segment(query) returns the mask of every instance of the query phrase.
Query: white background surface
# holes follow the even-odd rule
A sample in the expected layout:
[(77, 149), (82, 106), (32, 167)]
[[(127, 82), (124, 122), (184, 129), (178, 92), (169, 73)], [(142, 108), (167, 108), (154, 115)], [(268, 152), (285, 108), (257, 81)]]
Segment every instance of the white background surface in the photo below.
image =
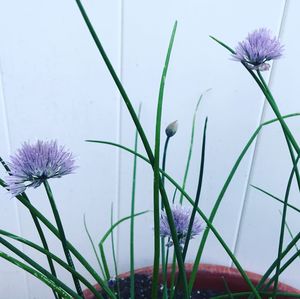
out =
[[(175, 119), (179, 120), (179, 131), (170, 143), (167, 169), (173, 177), (182, 182), (188, 149), (193, 111), (200, 94), (208, 88), (213, 88), (205, 96), (200, 106), (195, 135), (195, 144), (187, 188), (189, 195), (194, 196), (196, 192), (197, 176), (204, 119), (208, 116), (207, 155), (203, 190), (200, 206), (208, 215), (235, 160), (251, 135), (261, 122), (274, 117), (258, 88), (241, 65), (229, 59), (228, 53), (207, 36), (213, 35), (233, 46), (251, 31), (260, 27), (267, 27), (280, 37), (286, 48), (284, 58), (274, 63), (270, 72), (265, 73), (283, 114), (299, 112), (299, 49), (298, 36), (300, 3), (295, 0), (252, 0), (251, 5), (246, 1), (140, 1), (102, 1), (90, 0), (83, 3), (135, 107), (142, 101), (142, 123), (153, 146), (155, 115), (160, 77), (170, 35), (174, 21), (178, 19), (178, 28), (166, 83), (163, 119), (163, 127)], [(0, 65), (1, 69), (0, 104), (0, 144), (1, 156), (6, 159), (18, 148), (23, 141), (41, 139), (56, 139), (74, 152), (79, 167), (76, 174), (51, 182), (68, 238), (97, 269), (96, 261), (83, 228), (83, 213), (87, 216), (88, 227), (97, 242), (110, 225), (110, 206), (113, 201), (116, 218), (128, 215), (130, 211), (132, 156), (107, 146), (85, 143), (86, 139), (109, 140), (133, 147), (134, 129), (131, 119), (85, 26), (74, 1), (2, 0), (0, 14)], [(280, 197), (284, 195), (291, 164), (279, 125), (275, 124), (265, 129), (246, 156), (230, 186), (215, 220), (216, 227), (246, 269), (263, 273), (276, 256), (280, 223), (279, 204), (248, 186), (253, 183)], [(0, 265), (0, 299), (52, 299), (52, 292), (36, 280), (1, 260)], [(30, 217), (24, 208), (2, 190), (1, 195), (0, 227), (22, 235), (31, 240), (39, 241)], [(136, 267), (152, 265), (152, 213), (136, 219)], [(152, 173), (148, 166), (139, 160), (138, 167), (136, 211), (152, 209)], [(117, 233), (119, 271), (129, 270), (129, 226), (124, 224)], [(211, 235), (202, 261), (231, 266), (231, 261), (216, 240)], [(36, 190), (27, 190), (32, 202), (53, 220), (43, 188)], [(282, 280), (300, 288), (298, 259), (282, 276)], [(289, 223), (294, 233), (300, 230), (299, 215), (289, 211)], [(298, 119), (289, 119), (288, 124), (300, 139)], [(50, 236), (51, 247), (55, 253), (61, 254), (60, 244)], [(192, 242), (189, 257), (191, 262), (199, 242), (199, 238)], [(290, 200), (299, 207), (299, 195), (294, 187)], [(61, 270), (58, 275), (71, 284), (71, 278)], [(44, 258), (35, 254), (36, 261), (47, 266)], [(24, 247), (26, 253), (33, 253)]]

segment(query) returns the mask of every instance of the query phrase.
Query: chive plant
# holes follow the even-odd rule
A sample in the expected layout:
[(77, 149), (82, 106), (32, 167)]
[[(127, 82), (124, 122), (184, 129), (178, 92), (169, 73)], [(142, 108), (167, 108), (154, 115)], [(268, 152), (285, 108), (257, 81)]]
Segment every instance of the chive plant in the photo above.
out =
[[(76, 167), (72, 154), (54, 141), (38, 141), (33, 144), (26, 142), (11, 158), (9, 163), (0, 158), (0, 163), (7, 173), (7, 179), (0, 178), (0, 186), (8, 190), (30, 213), (41, 241), (41, 246), (22, 237), (0, 229), (0, 244), (15, 256), (0, 251), (0, 257), (31, 274), (51, 288), (55, 299), (69, 298), (84, 299), (82, 287), (87, 288), (98, 299), (109, 298), (117, 299), (121, 297), (115, 248), (114, 231), (125, 221), (130, 220), (130, 290), (131, 298), (135, 298), (135, 260), (134, 239), (135, 217), (142, 215), (149, 211), (135, 212), (135, 195), (137, 175), (137, 162), (139, 158), (153, 170), (153, 200), (154, 248), (151, 299), (158, 298), (160, 263), (162, 272), (163, 298), (175, 298), (177, 287), (181, 281), (185, 299), (190, 298), (206, 243), (211, 231), (230, 258), (249, 288), (249, 292), (232, 292), (225, 280), (226, 294), (213, 298), (237, 298), (241, 297), (260, 298), (265, 295), (275, 298), (279, 296), (300, 298), (299, 294), (281, 292), (278, 288), (280, 276), (300, 255), (297, 243), (300, 239), (300, 233), (292, 234), (288, 225), (287, 214), (288, 209), (300, 210), (288, 202), (292, 184), (294, 177), (300, 191), (300, 177), (297, 163), (300, 158), (300, 148), (286, 121), (289, 118), (299, 116), (299, 112), (283, 116), (261, 72), (270, 70), (270, 61), (281, 58), (283, 51), (283, 47), (277, 38), (272, 36), (267, 29), (259, 29), (253, 32), (234, 49), (214, 37), (211, 38), (229, 51), (233, 59), (241, 63), (255, 81), (266, 98), (276, 117), (260, 125), (250, 137), (230, 171), (208, 217), (202, 210), (200, 198), (204, 174), (207, 118), (203, 130), (198, 182), (195, 199), (187, 193), (186, 186), (193, 148), (196, 118), (201, 96), (194, 111), (188, 156), (182, 183), (180, 184), (169, 175), (166, 166), (168, 147), (171, 138), (177, 132), (177, 122), (170, 123), (165, 132), (167, 136), (163, 151), (162, 164), (160, 159), (161, 145), (161, 126), (163, 114), (164, 91), (176, 33), (177, 20), (173, 27), (162, 72), (158, 95), (155, 126), (155, 140), (153, 149), (140, 120), (141, 105), (136, 112), (80, 0), (75, 1), (99, 52), (119, 91), (131, 117), (136, 129), (134, 149), (110, 141), (86, 140), (89, 142), (114, 146), (133, 155), (133, 170), (130, 215), (113, 222), (113, 206), (111, 210), (111, 220), (109, 228), (100, 240), (97, 249), (89, 231), (84, 217), (84, 227), (99, 265), (99, 271), (94, 269), (68, 239), (49, 183), (49, 179), (58, 178), (73, 173)], [(258, 187), (254, 187), (282, 205), (281, 224), (276, 258), (255, 287), (244, 269), (213, 223), (228, 188), (241, 162), (262, 129), (274, 123), (279, 123), (286, 141), (292, 163), (292, 167), (283, 200)], [(30, 201), (26, 193), (27, 188), (37, 188), (43, 184), (54, 216), (55, 224), (48, 220)], [(185, 262), (190, 241), (202, 232), (204, 223), (207, 228), (203, 232), (189, 279), (185, 270)], [(51, 252), (41, 224), (45, 226), (61, 243), (65, 255), (64, 259)], [(44, 255), (48, 262), (49, 269), (44, 267), (17, 247), (11, 241), (22, 244)], [(73, 285), (69, 286), (57, 276), (54, 261), (73, 277)], [(76, 270), (73, 259), (80, 263), (101, 288), (100, 293), (85, 276)], [(114, 274), (112, 277), (104, 243), (110, 236), (113, 259)], [(171, 246), (174, 250), (170, 288), (168, 288), (168, 267), (169, 253)], [(164, 186), (167, 180), (175, 189), (172, 202)], [(286, 228), (292, 240), (285, 247), (283, 242)], [(138, 142), (139, 138), (145, 150), (146, 157), (138, 152)], [(109, 284), (112, 279), (116, 280), (117, 292)], [(175, 204), (176, 192), (179, 192), (179, 205)], [(286, 260), (287, 255), (295, 248), (295, 253)], [(175, 275), (178, 268), (178, 276), (176, 282)]]

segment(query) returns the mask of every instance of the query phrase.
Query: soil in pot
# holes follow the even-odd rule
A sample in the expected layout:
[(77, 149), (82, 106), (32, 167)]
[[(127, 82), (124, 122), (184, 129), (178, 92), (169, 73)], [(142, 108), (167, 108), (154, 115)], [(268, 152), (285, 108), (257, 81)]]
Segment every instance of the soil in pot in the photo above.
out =
[[(135, 299), (151, 299), (151, 294), (152, 280), (150, 276), (143, 274), (135, 274)], [(120, 279), (110, 281), (110, 287), (115, 293), (118, 299), (130, 299), (130, 277), (126, 277), (124, 278), (118, 278)], [(210, 298), (214, 296), (221, 295), (221, 292), (216, 292), (211, 290), (207, 290), (195, 289), (191, 294), (191, 298), (196, 299), (203, 299)], [(175, 299), (179, 299), (184, 298), (182, 291), (178, 289)], [(163, 298), (163, 294), (162, 292), (163, 288), (160, 284), (158, 296), (159, 299)], [(103, 296), (105, 299), (109, 297), (107, 297), (103, 292)]]

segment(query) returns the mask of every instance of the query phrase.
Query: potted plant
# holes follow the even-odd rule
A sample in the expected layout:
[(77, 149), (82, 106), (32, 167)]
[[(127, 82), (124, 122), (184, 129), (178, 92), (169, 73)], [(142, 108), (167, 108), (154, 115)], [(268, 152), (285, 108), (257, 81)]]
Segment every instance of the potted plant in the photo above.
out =
[[(92, 241), (85, 223), (86, 229), (101, 269), (101, 274), (96, 271), (70, 242), (64, 229), (49, 180), (73, 173), (76, 167), (75, 159), (70, 151), (58, 145), (56, 141), (38, 141), (34, 143), (27, 142), (7, 161), (0, 159), (1, 164), (7, 172), (7, 177), (0, 179), (0, 185), (29, 210), (41, 241), (40, 245), (4, 230), (0, 230), (0, 243), (15, 255), (0, 251), (0, 256), (36, 277), (52, 289), (54, 298), (87, 298), (154, 298), (235, 298), (300, 298), (300, 292), (279, 282), (280, 275), (300, 254), (296, 245), (300, 238), (300, 233), (292, 237), (292, 241), (285, 247), (283, 242), (287, 220), (287, 209), (300, 210), (288, 202), (291, 185), (294, 176), (299, 177), (297, 164), (300, 157), (300, 147), (285, 120), (297, 114), (282, 115), (270, 90), (264, 79), (262, 72), (270, 70), (269, 62), (282, 56), (283, 48), (278, 39), (272, 36), (269, 30), (263, 28), (254, 31), (234, 49), (213, 37), (212, 39), (229, 51), (232, 58), (240, 63), (255, 81), (277, 117), (262, 124), (252, 135), (230, 171), (210, 214), (206, 215), (199, 204), (203, 180), (206, 149), (207, 118), (203, 129), (201, 155), (196, 196), (192, 197), (185, 191), (185, 179), (183, 187), (166, 172), (166, 161), (169, 141), (176, 135), (178, 125), (176, 121), (171, 123), (165, 130), (165, 143), (162, 157), (160, 157), (161, 141), (161, 125), (164, 88), (178, 22), (174, 23), (161, 79), (155, 126), (155, 143), (153, 151), (139, 118), (140, 109), (136, 112), (97, 35), (80, 0), (75, 1), (96, 45), (120, 93), (136, 127), (135, 144), (133, 149), (112, 142), (97, 140), (88, 140), (88, 142), (111, 145), (131, 153), (134, 157), (131, 214), (111, 224), (108, 230), (101, 240), (97, 249)], [(262, 276), (246, 271), (214, 225), (214, 220), (226, 191), (239, 165), (262, 127), (275, 122), (279, 123), (285, 136), (293, 165), (286, 189), (286, 195), (283, 201), (277, 198), (282, 204), (282, 214), (277, 257)], [(153, 215), (154, 257), (153, 266), (136, 270), (134, 264), (134, 232), (135, 218), (140, 217), (149, 211), (135, 212), (135, 195), (136, 163), (139, 158), (153, 169)], [(116, 270), (112, 276), (103, 245), (108, 238), (113, 242), (113, 231), (125, 221), (130, 221), (131, 248), (130, 255), (130, 272), (119, 275)], [(235, 267), (231, 268), (200, 263), (209, 233), (214, 235), (231, 259)], [(55, 224), (48, 220), (39, 209), (32, 204), (26, 194), (27, 188), (43, 186), (54, 216)], [(52, 253), (41, 224), (45, 226), (60, 240), (65, 257), (64, 259)], [(48, 268), (42, 266), (12, 243), (11, 240), (19, 242), (45, 255), (48, 263)], [(191, 240), (199, 236), (201, 240), (193, 264), (186, 263), (186, 257)], [(72, 275), (73, 285), (68, 285), (58, 277), (56, 270), (57, 263)], [(181, 193), (178, 202), (165, 189), (165, 180), (173, 185), (175, 192)], [(75, 268), (73, 259), (82, 264), (94, 281), (88, 279)], [(146, 152), (145, 156), (137, 151), (138, 136)], [(284, 260), (296, 247), (296, 253), (286, 261)], [(198, 101), (193, 120), (193, 128), (198, 107)], [(193, 146), (193, 131), (189, 149)], [(190, 164), (190, 156), (186, 168), (187, 172)], [(265, 193), (274, 198), (275, 197), (261, 189)]]

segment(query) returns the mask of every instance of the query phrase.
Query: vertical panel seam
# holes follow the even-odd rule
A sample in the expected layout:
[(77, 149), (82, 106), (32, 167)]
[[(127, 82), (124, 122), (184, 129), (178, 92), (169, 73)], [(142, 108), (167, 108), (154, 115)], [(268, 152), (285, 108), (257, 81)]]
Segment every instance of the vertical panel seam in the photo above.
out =
[[(118, 32), (119, 48), (119, 76), (120, 80), (122, 83), (123, 75), (123, 34), (124, 12), (124, 5), (123, 0), (120, 0), (119, 5), (119, 34)], [(117, 219), (120, 219), (121, 211), (121, 154), (121, 149), (117, 147), (117, 161), (116, 165), (117, 179), (117, 192), (116, 196), (117, 204)], [(117, 137), (117, 141), (120, 145), (121, 142), (122, 128), (122, 96), (118, 91), (117, 112), (118, 126)], [(117, 228), (116, 249), (117, 263), (119, 263), (120, 255), (119, 241), (120, 237), (120, 230), (118, 226)]]
[[(235, 235), (233, 242), (233, 252), (235, 256), (238, 250), (241, 231), (243, 220), (246, 210), (246, 206), (249, 196), (249, 184), (253, 177), (253, 173), (255, 166), (256, 157), (258, 149), (260, 142), (260, 133), (255, 141), (251, 155), (250, 162), (249, 160), (248, 174), (246, 179), (246, 183), (244, 187), (243, 198), (240, 209), (238, 217)], [(286, 18), (288, 7), (289, 0), (283, 0), (283, 6), (281, 16), (279, 24), (279, 28), (277, 29), (278, 35), (276, 35), (280, 38), (282, 34), (284, 25)], [(267, 101), (265, 97), (264, 97), (260, 113), (259, 120), (259, 124), (260, 126), (263, 122), (267, 105)], [(274, 76), (274, 72), (276, 68), (276, 61), (274, 61), (268, 78), (268, 83), (269, 87), (272, 84)], [(231, 266), (233, 266), (233, 262), (231, 260)]]
[[(10, 134), (7, 109), (5, 98), (5, 94), (3, 76), (3, 72), (1, 60), (0, 61), (0, 99), (2, 103), (3, 110), (2, 112), (5, 141), (8, 155), (12, 154), (11, 153), (11, 145)], [(14, 199), (13, 205), (14, 203), (14, 208), (17, 228), (21, 236), (23, 235), (21, 227), (21, 222), (19, 210), (18, 205), (18, 201)], [(18, 271), (22, 271), (22, 273), (24, 280), (26, 286), (27, 298), (29, 298), (29, 291), (28, 274), (24, 271), (20, 270)], [(24, 245), (21, 245), (22, 250), (24, 251)]]

